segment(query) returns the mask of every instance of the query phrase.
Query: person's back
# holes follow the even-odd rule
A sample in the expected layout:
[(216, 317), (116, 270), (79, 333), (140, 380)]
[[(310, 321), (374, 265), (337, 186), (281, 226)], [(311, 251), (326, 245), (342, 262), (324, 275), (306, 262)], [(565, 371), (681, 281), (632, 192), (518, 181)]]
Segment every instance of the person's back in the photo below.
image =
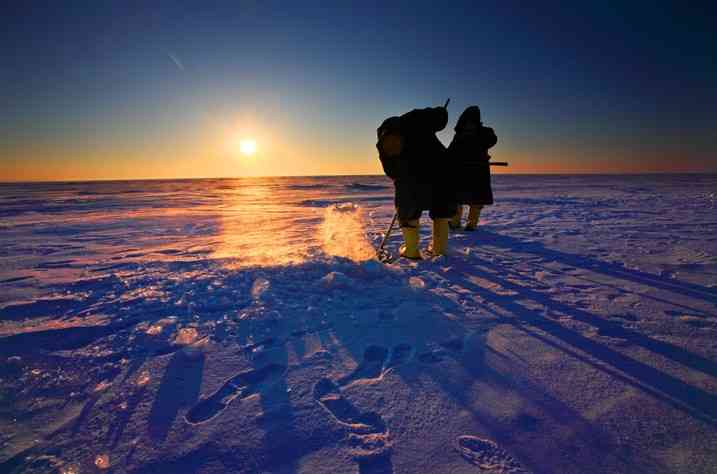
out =
[(442, 205), (448, 211), (436, 212), (437, 206), (443, 196), (434, 192), (438, 183), (435, 171), (435, 163), (442, 163), (445, 159), (446, 149), (435, 134), (447, 125), (447, 111), (443, 106), (434, 108), (415, 109), (399, 117), (392, 117), (384, 121), (377, 131), (379, 140), (377, 146), (384, 171), (395, 183), (395, 201), (400, 226), (406, 243), (401, 255), (411, 258), (421, 258), (417, 247), (419, 222), (422, 211), (430, 209), (432, 218), (441, 217), (450, 218), (455, 207), (453, 203)]
[(480, 110), (476, 105), (466, 108), (455, 126), (455, 135), (448, 149), (449, 157), (454, 174), (453, 181), (459, 206), (451, 224), (453, 228), (459, 228), (463, 204), (471, 205), (466, 230), (474, 230), (478, 223), (479, 216), (483, 206), (494, 204), (490, 178), (489, 155), (487, 151), (497, 143), (497, 138), (492, 128), (484, 126), (481, 120)]
[(442, 161), (446, 149), (435, 134), (444, 129), (448, 120), (447, 110), (441, 106), (432, 108), (416, 109), (400, 116), (401, 128), (404, 132), (404, 149), (405, 155), (412, 164), (414, 171), (414, 176), (431, 183), (435, 174), (432, 169), (437, 161)]

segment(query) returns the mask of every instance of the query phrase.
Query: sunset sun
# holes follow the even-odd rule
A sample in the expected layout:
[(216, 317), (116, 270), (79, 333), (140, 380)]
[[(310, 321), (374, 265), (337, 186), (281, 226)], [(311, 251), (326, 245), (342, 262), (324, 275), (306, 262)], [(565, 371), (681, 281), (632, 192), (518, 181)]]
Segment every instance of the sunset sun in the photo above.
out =
[(243, 155), (250, 156), (255, 154), (257, 149), (257, 145), (255, 139), (242, 139), (239, 145), (240, 151)]

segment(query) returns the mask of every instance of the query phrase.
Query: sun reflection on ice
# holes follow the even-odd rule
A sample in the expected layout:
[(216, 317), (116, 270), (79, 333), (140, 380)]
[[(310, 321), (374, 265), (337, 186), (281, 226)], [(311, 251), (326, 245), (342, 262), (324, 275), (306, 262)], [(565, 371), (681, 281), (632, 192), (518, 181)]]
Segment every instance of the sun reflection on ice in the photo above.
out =
[(225, 201), (220, 219), (220, 239), (213, 253), (213, 257), (226, 260), (226, 265), (231, 268), (261, 266), (275, 266), (301, 263), (311, 256), (312, 230), (305, 220), (318, 219), (317, 209), (297, 206), (295, 194), (284, 189), (282, 185), (274, 184), (270, 178), (238, 186), (235, 191), (224, 196)]
[(337, 194), (336, 189), (341, 187), (321, 181), (304, 178), (292, 180), (266, 178), (236, 183), (232, 190), (223, 194), (223, 203), (221, 207), (219, 233), (212, 256), (218, 259), (224, 259), (226, 267), (233, 268), (276, 266), (300, 264), (308, 260), (323, 257), (341, 257), (356, 261), (364, 261), (373, 257), (375, 252), (366, 234), (366, 217), (362, 208), (349, 202), (335, 204), (341, 200), (352, 196)]

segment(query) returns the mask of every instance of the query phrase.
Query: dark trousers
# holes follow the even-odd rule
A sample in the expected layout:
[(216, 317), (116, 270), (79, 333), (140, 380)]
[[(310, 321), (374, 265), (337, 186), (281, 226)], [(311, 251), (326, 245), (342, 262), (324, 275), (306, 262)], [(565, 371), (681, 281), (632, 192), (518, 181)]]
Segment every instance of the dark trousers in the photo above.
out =
[(413, 179), (395, 179), (395, 204), (398, 214), (399, 225), (403, 227), (410, 226), (409, 221), (414, 221), (419, 218), (424, 210), (428, 210), (431, 219), (450, 218), (454, 215), (457, 205), (447, 183), (411, 178)]

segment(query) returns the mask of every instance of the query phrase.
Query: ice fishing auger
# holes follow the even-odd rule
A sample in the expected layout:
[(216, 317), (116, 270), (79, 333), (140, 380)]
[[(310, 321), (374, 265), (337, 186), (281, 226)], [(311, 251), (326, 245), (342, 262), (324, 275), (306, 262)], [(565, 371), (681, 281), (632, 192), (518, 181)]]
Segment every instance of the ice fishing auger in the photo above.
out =
[(376, 252), (377, 259), (383, 263), (389, 263), (393, 260), (393, 256), (385, 249), (385, 245), (395, 225), (399, 213), (395, 212), (392, 219), (388, 229), (385, 234), (379, 247)]

